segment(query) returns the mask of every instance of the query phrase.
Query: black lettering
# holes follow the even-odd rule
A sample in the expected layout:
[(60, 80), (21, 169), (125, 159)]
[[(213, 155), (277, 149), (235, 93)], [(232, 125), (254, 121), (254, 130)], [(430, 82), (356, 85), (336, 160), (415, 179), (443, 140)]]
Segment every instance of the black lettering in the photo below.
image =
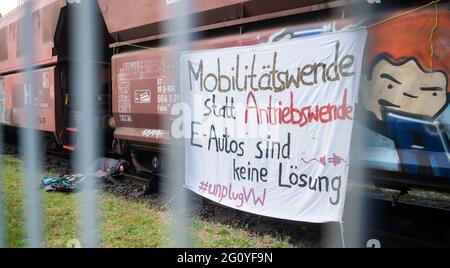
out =
[(315, 63), (313, 69), (314, 67), (314, 83), (317, 84), (318, 82), (318, 76), (319, 70), (317, 69), (321, 68), (322, 70), (322, 81), (325, 83), (327, 81), (326, 74), (326, 70), (327, 68), (325, 63)]
[(263, 150), (261, 148), (261, 144), (262, 146), (263, 142), (257, 142), (256, 147), (256, 148), (258, 152), (258, 154), (254, 157), (257, 159), (262, 159), (263, 157)]
[(300, 176), (300, 180), (301, 182), (298, 186), (303, 188), (307, 186), (307, 184), (308, 184), (306, 180), (308, 177), (306, 174), (303, 174)]
[[(231, 87), (231, 80), (228, 76), (224, 75), (221, 74), (221, 67), (220, 58), (217, 59), (218, 71), (218, 84), (219, 92), (226, 92), (230, 91)], [(226, 81), (227, 85), (227, 87), (225, 88), (223, 88), (223, 80)]]
[[(314, 85), (314, 83), (313, 82), (309, 82), (305, 81), (305, 77), (307, 77), (314, 73), (314, 69), (313, 65), (306, 65), (302, 68), (301, 73), (301, 75), (300, 75), (302, 83), (305, 85), (310, 86)], [(309, 69), (309, 71), (306, 70)]]
[[(326, 71), (327, 80), (330, 81), (339, 81), (340, 79), (340, 77), (338, 69), (338, 62), (339, 56), (340, 42), (338, 41), (336, 42), (335, 51), (335, 57), (334, 62), (329, 65)], [(334, 77), (331, 77), (330, 73), (333, 69), (334, 73)]]
[(330, 200), (331, 204), (335, 205), (339, 204), (340, 200), (340, 196), (341, 184), (342, 184), (341, 180), (341, 176), (337, 176), (333, 178), (331, 183), (332, 187), (332, 188), (335, 192), (336, 193), (336, 197), (334, 201), (332, 197), (330, 197)]
[(283, 165), (281, 162), (279, 165), (279, 172), (278, 177), (279, 187), (284, 188), (291, 188), (292, 186), (287, 184), (283, 184), (282, 181)]
[(196, 132), (195, 133), (194, 126), (199, 125), (201, 126), (201, 123), (193, 121), (191, 123), (191, 146), (193, 146), (201, 148), (204, 147), (200, 144), (196, 144), (194, 141), (194, 136), (196, 136), (200, 134)]
[(200, 60), (200, 61), (197, 72), (196, 70), (195, 72), (193, 65), (191, 61), (188, 61), (189, 77), (190, 84), (190, 88), (191, 92), (193, 90), (192, 85), (192, 74), (194, 77), (195, 81), (199, 81), (200, 79), (200, 90), (203, 91), (203, 82), (202, 84), (203, 78), (203, 60)]
[(329, 178), (325, 176), (321, 176), (323, 177), (318, 177), (319, 183), (319, 191), (322, 192), (322, 181), (326, 182), (325, 183), (325, 186), (324, 191), (327, 192), (329, 191)]
[[(217, 76), (212, 73), (209, 73), (205, 78), (204, 80), (203, 87), (206, 91), (210, 92), (214, 92), (216, 89), (218, 85), (218, 80)], [(209, 78), (212, 78), (213, 80), (214, 86), (209, 88), (207, 86), (208, 82), (207, 82)]]
[(350, 72), (344, 71), (347, 69), (353, 66), (355, 59), (356, 58), (352, 55), (347, 55), (341, 59), (339, 65), (339, 70), (342, 76), (345, 77), (350, 77), (356, 74), (354, 73), (356, 72)]

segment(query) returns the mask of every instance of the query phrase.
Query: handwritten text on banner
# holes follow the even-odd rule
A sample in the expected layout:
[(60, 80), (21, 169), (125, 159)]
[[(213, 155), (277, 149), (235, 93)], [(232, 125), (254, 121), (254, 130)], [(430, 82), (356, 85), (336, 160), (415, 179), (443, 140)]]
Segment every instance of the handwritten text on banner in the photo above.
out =
[(233, 208), (261, 215), (298, 221), (319, 222), (340, 221), (342, 217), (348, 174), (350, 145), (355, 105), (357, 101), (363, 52), (367, 33), (361, 29), (357, 29), (255, 46), (220, 49), (183, 53), (181, 57), (181, 88), (184, 100), (192, 110), (185, 118), (186, 152), (186, 185), (193, 191), (207, 198)]

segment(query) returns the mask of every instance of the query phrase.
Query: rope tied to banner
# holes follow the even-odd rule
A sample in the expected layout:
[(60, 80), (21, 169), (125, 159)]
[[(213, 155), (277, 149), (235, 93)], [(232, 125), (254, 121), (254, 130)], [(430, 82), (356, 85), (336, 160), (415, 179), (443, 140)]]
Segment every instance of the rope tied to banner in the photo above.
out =
[(371, 28), (379, 25), (384, 23), (398, 18), (412, 13), (427, 7), (434, 4), (436, 5), (436, 10), (437, 8), (437, 3), (438, 3), (442, 0), (435, 0), (426, 4), (415, 8), (411, 10), (406, 11), (397, 15), (389, 17), (385, 19), (375, 23), (367, 26), (366, 28)]
[[(430, 52), (429, 65), (431, 72), (433, 69), (434, 43), (433, 41), (435, 33), (439, 25), (439, 16), (438, 3), (442, 0), (434, 0), (430, 2), (421, 6), (415, 8), (396, 15), (392, 16), (370, 25), (366, 26), (367, 30), (368, 29), (375, 27), (379, 25), (396, 19), (409, 14), (413, 13), (429, 6), (434, 5), (435, 7), (435, 23), (430, 33), (429, 44), (430, 42)], [(118, 54), (118, 50), (117, 46), (118, 44), (127, 46), (137, 48), (155, 51), (160, 52), (164, 52), (176, 54), (180, 54), (182, 52), (176, 51), (146, 46), (142, 45), (133, 44), (126, 42), (122, 41), (114, 43), (113, 48), (113, 53), (114, 55)]]
[(344, 235), (345, 231), (344, 226), (344, 222), (342, 221), (339, 223), (340, 227), (340, 232), (342, 243), (342, 247), (345, 248), (346, 248), (345, 238)]
[(121, 41), (122, 42), (117, 42), (113, 44), (113, 50), (117, 48), (116, 53), (117, 55), (118, 47), (116, 46), (121, 45), (123, 45), (131, 47), (137, 48), (154, 51), (158, 52), (162, 52), (175, 54), (179, 54), (182, 52), (166, 49), (158, 48), (141, 45), (132, 44), (127, 42)]
[(433, 64), (434, 48), (434, 43), (433, 41), (434, 35), (438, 27), (439, 23), (439, 16), (438, 3), (442, 0), (434, 0), (430, 2), (421, 6), (415, 8), (404, 12), (394, 16), (389, 17), (385, 19), (370, 25), (365, 28), (369, 29), (372, 28), (389, 21), (394, 20), (403, 16), (408, 15), (412, 13), (420, 10), (429, 6), (434, 5), (435, 9), (435, 23), (430, 33), (429, 43), (430, 45), (430, 50), (429, 67), (432, 72), (433, 68)]

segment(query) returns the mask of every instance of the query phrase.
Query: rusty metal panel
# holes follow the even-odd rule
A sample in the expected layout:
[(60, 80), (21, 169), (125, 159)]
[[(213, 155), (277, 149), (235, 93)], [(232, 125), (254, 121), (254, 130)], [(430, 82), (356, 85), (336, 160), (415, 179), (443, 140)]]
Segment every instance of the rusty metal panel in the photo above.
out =
[(60, 101), (55, 96), (55, 91), (59, 90), (56, 72), (56, 66), (35, 71), (32, 73), (33, 83), (28, 85), (25, 81), (26, 79), (26, 73), (21, 73), (13, 74), (5, 76), (0, 79), (2, 86), (2, 90), (0, 90), (0, 103), (2, 98), (4, 101), (3, 109), (0, 113), (4, 123), (18, 127), (26, 127), (25, 108), (25, 104), (33, 103), (36, 111), (35, 116), (36, 128), (43, 131), (51, 132), (55, 132), (61, 127), (56, 125), (61, 122), (56, 121), (57, 113), (56, 108), (58, 107), (57, 102)]
[[(113, 82), (112, 100), (113, 112), (116, 123), (115, 137), (131, 141), (165, 144), (170, 143), (169, 128), (163, 124), (174, 118), (169, 118), (169, 113), (172, 105), (180, 101), (180, 95), (176, 85), (176, 73), (178, 69), (174, 64), (179, 55), (169, 52), (169, 47), (161, 47), (154, 50), (144, 50), (116, 55), (112, 58)], [(268, 41), (271, 35), (277, 32), (281, 29), (270, 29), (239, 35), (241, 34), (230, 35), (192, 42), (193, 49), (208, 49), (226, 47), (252, 45), (263, 43)]]
[[(124, 54), (114, 56), (112, 60), (113, 78), (113, 112), (118, 128), (115, 134), (122, 137), (133, 136), (138, 140), (151, 141), (163, 140), (168, 138), (167, 133), (161, 130), (166, 128), (163, 126), (165, 118), (173, 104), (180, 101), (180, 96), (176, 89), (175, 73), (177, 67), (173, 65), (176, 55), (169, 52), (145, 50), (133, 53)], [(126, 130), (133, 129), (132, 131)]]
[[(180, 99), (179, 93), (176, 87), (176, 78), (175, 74), (179, 69), (173, 65), (178, 56), (170, 51), (171, 47), (158, 47), (153, 49), (144, 49), (137, 51), (115, 55), (112, 59), (112, 79), (113, 85), (112, 100), (113, 112), (116, 123), (115, 138), (131, 141), (164, 144), (170, 143), (169, 128), (163, 124), (171, 119), (168, 114), (172, 105)], [(191, 46), (194, 50), (255, 45), (269, 42), (280, 35), (289, 32), (289, 28), (271, 28), (242, 34), (230, 34), (191, 42)], [(309, 23), (292, 27), (298, 29), (333, 23), (331, 21), (325, 21), (318, 23)]]
[(135, 0), (127, 2), (120, 0), (98, 0), (101, 9), (108, 28), (109, 32), (113, 34), (117, 41), (122, 41), (152, 35), (158, 34), (162, 32), (162, 22), (175, 18), (175, 16), (195, 14), (194, 26), (198, 26), (241, 18), (243, 15), (242, 3), (250, 0), (202, 0), (192, 1), (192, 6), (189, 11), (191, 13), (179, 14), (178, 10), (179, 0)]
[[(53, 55), (54, 47), (54, 37), (60, 14), (61, 9), (66, 5), (66, 0), (37, 0), (33, 1), (34, 45), (35, 48), (33, 58), (33, 65), (49, 65), (57, 62), (57, 57)], [(21, 40), (23, 36), (21, 32), (21, 25), (25, 12), (24, 7), (21, 6), (0, 19), (0, 74), (3, 74), (23, 69), (25, 64), (24, 59), (24, 42)]]
[(275, 12), (293, 9), (302, 7), (313, 6), (319, 4), (323, 5), (327, 5), (327, 2), (331, 2), (335, 0), (304, 0), (300, 1), (284, 0), (269, 1), (265, 0), (252, 0), (244, 2), (244, 16), (247, 17), (262, 15)]
[[(115, 55), (112, 60), (113, 101), (112, 105), (117, 128), (114, 137), (130, 141), (164, 144), (168, 142), (169, 134), (168, 129), (164, 124), (168, 119), (168, 112), (173, 103), (179, 98), (178, 89), (174, 88), (176, 83), (174, 74), (179, 70), (171, 65), (177, 55), (168, 52), (171, 48), (165, 47), (157, 47), (153, 49), (142, 49), (138, 51)], [(189, 46), (194, 50), (255, 45), (270, 42), (274, 40), (290, 38), (289, 34), (315, 27), (329, 26), (331, 28), (339, 28), (334, 24), (347, 25), (355, 19), (346, 19), (336, 23), (333, 19), (324, 20), (292, 25), (288, 27), (277, 27), (264, 29), (241, 34), (225, 34), (210, 38), (192, 41)], [(139, 93), (150, 95), (150, 103), (139, 103)], [(165, 95), (161, 89), (171, 88), (169, 93), (172, 97)], [(168, 105), (164, 104), (165, 99), (169, 101)]]
[[(160, 34), (164, 33), (164, 28), (161, 23), (175, 18), (176, 12), (177, 0), (135, 0), (126, 5), (122, 0), (98, 0), (109, 31), (117, 41), (126, 41)], [(328, 3), (335, 0), (306, 0), (302, 1), (282, 0), (273, 1), (261, 0), (199, 0), (194, 2), (189, 14), (177, 14), (178, 16), (194, 14), (192, 22), (192, 27), (197, 27), (215, 24), (250, 17), (256, 17), (267, 14), (304, 7), (311, 7), (311, 11), (319, 5), (326, 7)]]

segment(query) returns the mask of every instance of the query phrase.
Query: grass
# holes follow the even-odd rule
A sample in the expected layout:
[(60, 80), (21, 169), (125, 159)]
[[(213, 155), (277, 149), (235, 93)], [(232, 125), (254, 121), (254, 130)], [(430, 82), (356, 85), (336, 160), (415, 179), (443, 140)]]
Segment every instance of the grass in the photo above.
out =
[(289, 244), (288, 239), (274, 238), (268, 235), (262, 236), (253, 236), (246, 231), (233, 228), (216, 223), (202, 222), (197, 221), (193, 224), (196, 236), (197, 236), (197, 246), (204, 248), (212, 248), (216, 247), (223, 248), (250, 248), (257, 247), (280, 248), (293, 247), (293, 245)]
[[(170, 215), (166, 212), (161, 212), (158, 208), (146, 202), (134, 202), (128, 201), (109, 193), (100, 193), (99, 198), (100, 215), (99, 220), (99, 231), (101, 235), (101, 247), (122, 248), (134, 247), (143, 248), (166, 247), (172, 244), (169, 238), (167, 225), (170, 220)], [(43, 200), (44, 238), (43, 247), (59, 248), (66, 247), (68, 240), (79, 238), (78, 229), (78, 194), (48, 193), (43, 193)], [(293, 247), (288, 238), (256, 235), (243, 229), (197, 219), (193, 219), (192, 223), (191, 238), (194, 247)], [(7, 246), (13, 248), (26, 247), (26, 240), (24, 214), (22, 176), (21, 162), (17, 159), (12, 157), (3, 157), (4, 170), (6, 219), (6, 228)]]
[(21, 187), (20, 178), (22, 176), (22, 172), (20, 168), (19, 162), (14, 159), (9, 157), (5, 157), (3, 164), (4, 169), (3, 172), (5, 182), (4, 183), (4, 194), (6, 225), (7, 247), (22, 247), (26, 245), (25, 234), (24, 230), (23, 205), (22, 201), (24, 197), (23, 191), (16, 191)]

